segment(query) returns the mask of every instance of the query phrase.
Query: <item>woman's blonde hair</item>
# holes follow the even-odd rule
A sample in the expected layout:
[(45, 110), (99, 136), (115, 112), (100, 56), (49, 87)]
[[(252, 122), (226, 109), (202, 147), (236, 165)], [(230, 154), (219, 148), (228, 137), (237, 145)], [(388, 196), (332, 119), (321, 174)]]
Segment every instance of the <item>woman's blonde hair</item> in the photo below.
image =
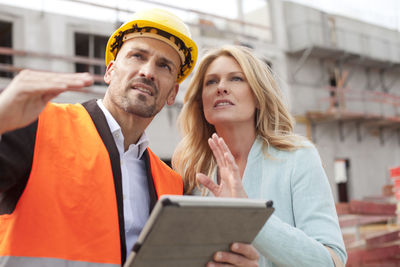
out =
[(172, 160), (173, 167), (178, 173), (182, 175), (184, 182), (184, 193), (190, 194), (198, 184), (195, 177), (196, 173), (201, 172), (210, 175), (216, 164), (211, 150), (207, 141), (215, 131), (215, 127), (207, 122), (204, 115), (202, 105), (202, 90), (206, 71), (212, 62), (217, 58), (221, 56), (229, 56), (235, 59), (239, 64), (256, 99), (256, 134), (264, 140), (264, 150), (266, 154), (266, 147), (271, 146), (283, 150), (293, 150), (300, 146), (298, 141), (302, 138), (293, 133), (294, 120), (287, 108), (284, 104), (281, 92), (276, 83), (271, 73), (269, 66), (254, 55), (251, 50), (245, 47), (232, 45), (227, 45), (220, 48), (211, 50), (202, 58), (192, 79), (185, 95), (183, 108), (178, 118), (178, 124), (183, 135), (183, 138), (176, 148)]

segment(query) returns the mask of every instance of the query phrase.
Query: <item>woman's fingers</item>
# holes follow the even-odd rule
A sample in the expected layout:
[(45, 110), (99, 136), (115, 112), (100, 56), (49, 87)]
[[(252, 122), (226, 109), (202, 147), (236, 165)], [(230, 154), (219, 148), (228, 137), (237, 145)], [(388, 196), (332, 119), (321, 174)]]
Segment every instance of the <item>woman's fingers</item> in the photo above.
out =
[(214, 133), (208, 141), (210, 146), (217, 161), (218, 166), (221, 167), (225, 167), (227, 163), (225, 159), (225, 158), (224, 154), (227, 153), (231, 154), (230, 150), (229, 149), (225, 143), (223, 139), (224, 138), (219, 137), (216, 133)]
[(240, 197), (247, 198), (247, 195), (244, 189), (242, 184), (240, 171), (232, 154), (230, 150), (223, 139), (214, 133), (208, 141), (210, 147), (216, 160), (219, 169), (220, 181), (219, 185), (212, 184), (202, 176), (200, 176), (199, 182), (209, 189), (215, 196), (226, 197)]
[(231, 171), (233, 176), (232, 178), (235, 178), (241, 180), (240, 177), (240, 173), (239, 168), (236, 163), (236, 162), (231, 153), (226, 152), (224, 155), (226, 163), (227, 163), (226, 165), (230, 170)]
[(236, 163), (232, 155), (233, 154), (231, 154), (227, 152), (224, 156), (225, 156), (227, 164), (226, 170), (225, 172), (227, 173), (224, 178), (226, 182), (229, 186), (229, 190), (231, 195), (231, 197), (235, 197), (246, 198), (248, 197), (243, 186), (242, 181), (240, 174), (239, 168)]
[(223, 150), (225, 154), (226, 153), (232, 154), (230, 150), (226, 144), (223, 138), (222, 137), (218, 137), (218, 143), (221, 148), (222, 152)]
[(223, 151), (218, 143), (218, 139), (214, 138), (216, 137), (216, 134), (213, 134), (211, 138), (209, 138), (208, 142), (211, 149), (213, 153), (216, 160), (218, 166), (221, 168), (225, 167), (226, 164)]
[(234, 243), (231, 247), (231, 252), (226, 252), (220, 251), (214, 254), (213, 259), (215, 261), (207, 263), (207, 267), (213, 267), (232, 266), (241, 267), (239, 266), (247, 267), (258, 266), (259, 255), (256, 249), (251, 244), (239, 243)]
[(209, 177), (201, 173), (197, 173), (196, 175), (197, 181), (209, 190), (216, 196), (220, 195), (219, 194), (219, 189), (220, 189), (218, 185), (213, 182)]
[(233, 243), (231, 246), (231, 251), (241, 255), (250, 260), (254, 260), (258, 261), (259, 257), (259, 254), (255, 247), (253, 245), (244, 243)]

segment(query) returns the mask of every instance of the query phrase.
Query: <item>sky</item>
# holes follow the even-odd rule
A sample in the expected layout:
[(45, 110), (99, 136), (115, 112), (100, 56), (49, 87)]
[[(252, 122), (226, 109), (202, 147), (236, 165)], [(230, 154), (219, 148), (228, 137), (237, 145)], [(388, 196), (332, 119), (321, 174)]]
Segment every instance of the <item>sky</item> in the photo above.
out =
[[(351, 17), (400, 31), (400, 0), (286, 0), (296, 2), (317, 8), (326, 12)], [(115, 21), (115, 12), (102, 8), (96, 8), (96, 12), (87, 12), (83, 5), (65, 0), (0, 0), (0, 2), (23, 7), (74, 15), (96, 19)], [(230, 18), (236, 18), (238, 14), (237, 4), (239, 0), (154, 0), (156, 1), (188, 9), (192, 9), (217, 15)], [(115, 7), (122, 9), (136, 10), (152, 6), (144, 1), (126, 0), (84, 0), (87, 1)], [(243, 0), (244, 12), (263, 6), (267, 0)], [(191, 14), (187, 12), (181, 12), (174, 10), (177, 15), (188, 20)], [(127, 14), (119, 12), (122, 21), (128, 19)]]

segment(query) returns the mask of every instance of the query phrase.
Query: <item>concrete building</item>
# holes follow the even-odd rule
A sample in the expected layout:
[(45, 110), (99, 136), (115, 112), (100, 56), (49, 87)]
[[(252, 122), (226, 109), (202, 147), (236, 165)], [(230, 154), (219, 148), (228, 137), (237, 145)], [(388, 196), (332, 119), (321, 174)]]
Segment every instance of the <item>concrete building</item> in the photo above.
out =
[(292, 102), (292, 109), (301, 123), (297, 130), (306, 134), (316, 143), (330, 179), (333, 191), (338, 201), (345, 201), (352, 198), (381, 195), (382, 186), (390, 182), (389, 168), (400, 164), (399, 154), (400, 138), (399, 96), (400, 84), (399, 76), (400, 68), (400, 32), (368, 24), (355, 20), (330, 14), (288, 2), (275, 2), (282, 7), (275, 10), (285, 18), (286, 55), (285, 60), (287, 67), (286, 79), (289, 84)]
[[(200, 58), (206, 48), (228, 43), (242, 44), (253, 48), (260, 57), (272, 66), (293, 113), (297, 119), (296, 132), (308, 136), (318, 147), (336, 200), (340, 201), (380, 194), (382, 186), (389, 182), (389, 168), (400, 164), (400, 124), (399, 109), (400, 71), (400, 32), (368, 24), (360, 21), (326, 13), (294, 3), (278, 0), (265, 1), (256, 9), (248, 11), (238, 8), (238, 19), (231, 19), (183, 8), (175, 8), (177, 12), (185, 14), (185, 20), (190, 26), (200, 50)], [(107, 88), (101, 81), (105, 69), (103, 57), (107, 37), (119, 24), (118, 16), (115, 22), (93, 20), (0, 4), (0, 88), (5, 88), (15, 72), (23, 68), (29, 68), (65, 72), (90, 71), (96, 75), (97, 84), (91, 88), (91, 93), (66, 93), (57, 98), (56, 102), (81, 102), (94, 97), (101, 98)], [(176, 129), (176, 119), (182, 105), (184, 92), (188, 82), (182, 83), (176, 105), (165, 108), (152, 123), (148, 131), (152, 149), (162, 158), (168, 161), (180, 137)], [(129, 10), (107, 8), (112, 12), (129, 14)], [(97, 8), (83, 1), (78, 1), (86, 8)], [(243, 1), (237, 1), (239, 8)]]

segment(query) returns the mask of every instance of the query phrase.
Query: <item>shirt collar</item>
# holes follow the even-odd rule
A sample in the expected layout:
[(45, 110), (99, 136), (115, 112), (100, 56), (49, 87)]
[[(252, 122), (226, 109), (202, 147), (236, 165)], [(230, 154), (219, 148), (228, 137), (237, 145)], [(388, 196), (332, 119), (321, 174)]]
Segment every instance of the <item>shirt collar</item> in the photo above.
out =
[[(118, 132), (122, 135), (121, 127), (120, 126), (109, 111), (104, 105), (102, 102), (102, 99), (98, 99), (97, 102), (98, 105), (103, 112), (106, 118), (107, 123), (114, 138), (115, 140), (115, 136), (114, 133)], [(138, 148), (138, 158), (140, 159), (147, 148), (149, 144), (149, 141), (145, 133), (145, 131), (141, 136), (136, 144), (131, 144), (128, 150), (133, 146), (137, 146)]]

